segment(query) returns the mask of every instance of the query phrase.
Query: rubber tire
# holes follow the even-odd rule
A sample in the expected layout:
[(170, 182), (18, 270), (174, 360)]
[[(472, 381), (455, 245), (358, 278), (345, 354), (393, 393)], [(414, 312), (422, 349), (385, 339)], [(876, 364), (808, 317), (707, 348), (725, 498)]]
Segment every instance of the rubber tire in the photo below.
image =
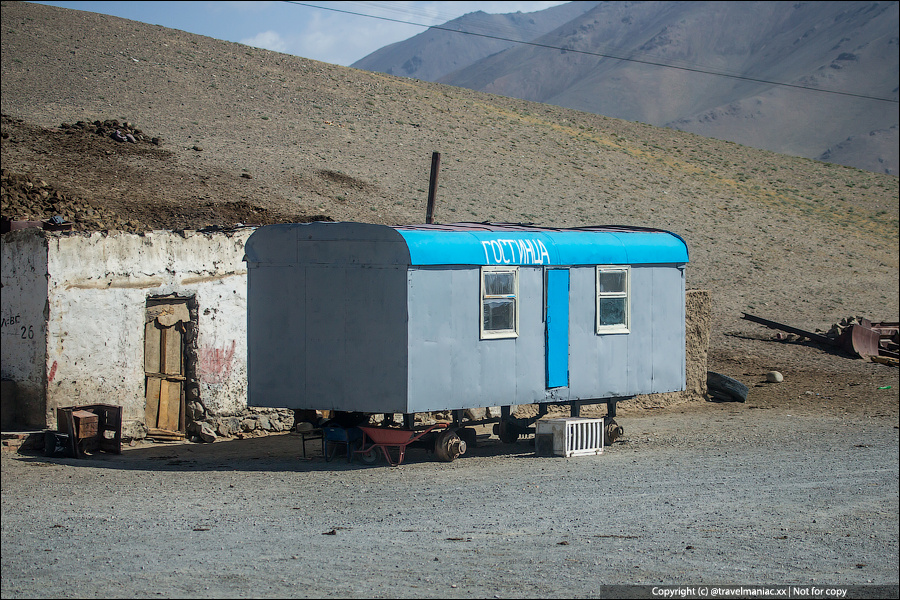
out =
[(610, 419), (605, 422), (604, 441), (604, 446), (609, 446), (624, 435), (624, 428), (619, 425), (614, 419)]
[(458, 444), (463, 445), (463, 453), (465, 450), (464, 442), (454, 431), (446, 430), (439, 435), (435, 441), (434, 453), (438, 459), (444, 462), (453, 462), (461, 453), (455, 453), (450, 451), (451, 446)]
[(466, 444), (467, 448), (475, 448), (477, 443), (477, 433), (475, 429), (468, 427), (456, 429), (456, 433)]
[(363, 463), (368, 464), (373, 464), (377, 462), (382, 453), (381, 453), (377, 447), (372, 447), (367, 451), (359, 455)]
[(721, 401), (728, 401), (745, 402), (747, 398), (749, 391), (748, 387), (735, 379), (714, 372), (708, 371), (707, 376), (707, 385), (710, 396)]
[(509, 444), (513, 444), (517, 442), (520, 437), (518, 431), (516, 431), (513, 425), (505, 421), (500, 421), (498, 435), (502, 443)]

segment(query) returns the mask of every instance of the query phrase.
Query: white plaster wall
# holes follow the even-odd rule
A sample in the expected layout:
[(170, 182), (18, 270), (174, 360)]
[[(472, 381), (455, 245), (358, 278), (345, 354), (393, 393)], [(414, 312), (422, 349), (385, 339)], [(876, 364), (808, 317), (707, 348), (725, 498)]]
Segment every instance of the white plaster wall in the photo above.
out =
[(120, 233), (101, 233), (53, 236), (49, 241), (49, 309), (46, 362), (49, 381), (46, 406), (48, 422), (55, 424), (55, 407), (97, 403), (123, 405), (123, 417), (128, 424), (144, 422), (144, 317), (147, 298), (175, 294), (181, 297), (193, 297), (198, 307), (197, 370), (200, 386), (200, 397), (210, 414), (223, 415), (238, 413), (246, 407), (246, 268), (242, 260), (244, 244), (251, 229), (225, 233), (175, 232), (154, 232), (143, 235)]
[(15, 420), (21, 425), (41, 428), (45, 426), (43, 416), (45, 373), (45, 311), (47, 295), (47, 249), (41, 229), (27, 229), (4, 234), (0, 243), (0, 282), (2, 289), (0, 296), (0, 306), (2, 353), (0, 360), (0, 370), (3, 378), (15, 381), (17, 390), (15, 405), (11, 407)]

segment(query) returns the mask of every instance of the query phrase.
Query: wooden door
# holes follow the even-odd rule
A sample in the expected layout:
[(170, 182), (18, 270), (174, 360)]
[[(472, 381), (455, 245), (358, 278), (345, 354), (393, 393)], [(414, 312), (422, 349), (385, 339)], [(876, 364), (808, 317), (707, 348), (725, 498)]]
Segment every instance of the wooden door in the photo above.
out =
[(184, 339), (185, 325), (190, 319), (187, 301), (183, 299), (150, 300), (146, 309), (145, 328), (146, 424), (152, 436), (155, 432), (171, 434), (184, 431), (184, 384), (185, 380), (184, 357)]

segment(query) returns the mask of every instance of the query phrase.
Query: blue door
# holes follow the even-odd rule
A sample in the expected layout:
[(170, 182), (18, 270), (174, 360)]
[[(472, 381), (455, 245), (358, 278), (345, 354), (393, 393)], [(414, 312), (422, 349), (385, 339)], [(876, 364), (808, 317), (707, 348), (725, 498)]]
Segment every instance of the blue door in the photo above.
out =
[(547, 277), (546, 310), (546, 364), (547, 384), (548, 388), (568, 386), (569, 334), (569, 271), (565, 269), (551, 269), (546, 272)]

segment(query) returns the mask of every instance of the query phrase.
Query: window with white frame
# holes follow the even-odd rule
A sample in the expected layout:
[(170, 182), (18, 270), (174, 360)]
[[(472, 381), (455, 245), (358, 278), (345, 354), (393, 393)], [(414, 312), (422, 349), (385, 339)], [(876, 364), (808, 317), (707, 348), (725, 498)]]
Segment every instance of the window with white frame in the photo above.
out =
[(630, 269), (626, 266), (597, 266), (596, 272), (597, 307), (596, 312), (596, 329), (598, 334), (615, 333), (628, 333), (630, 324)]
[(514, 267), (500, 267), (484, 266), (481, 271), (481, 298), (482, 306), (481, 339), (517, 337), (518, 331), (518, 269)]

